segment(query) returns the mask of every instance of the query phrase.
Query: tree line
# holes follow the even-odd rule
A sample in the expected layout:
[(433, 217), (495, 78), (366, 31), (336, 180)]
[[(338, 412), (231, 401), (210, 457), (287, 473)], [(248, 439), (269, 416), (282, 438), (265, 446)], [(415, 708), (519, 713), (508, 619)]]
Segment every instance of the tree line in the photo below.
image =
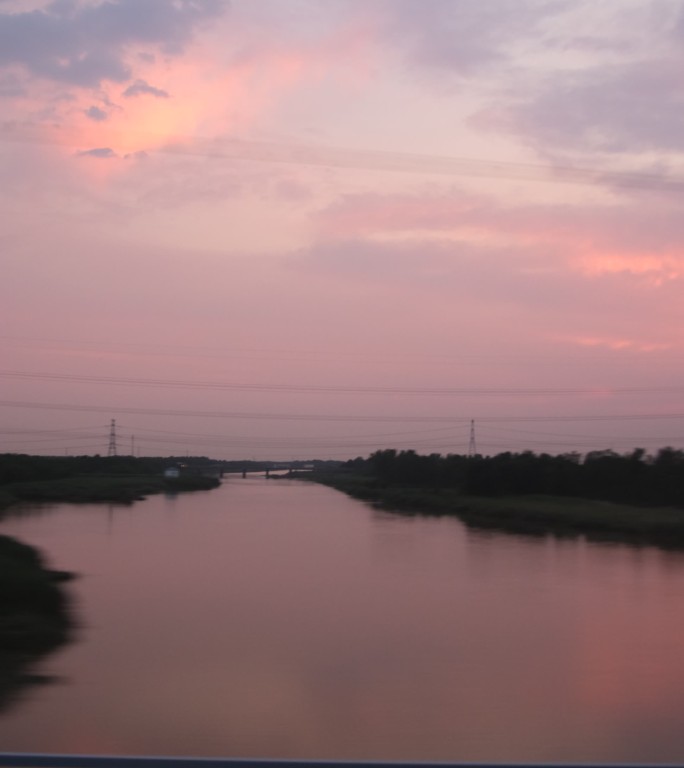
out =
[(79, 456), (43, 456), (13, 453), (0, 454), (0, 486), (15, 483), (48, 480), (59, 480), (81, 475), (158, 475), (171, 465), (182, 463), (188, 464), (192, 467), (199, 467), (211, 462), (205, 457), (180, 458), (176, 457), (148, 457), (87, 455)]
[(529, 451), (517, 453), (506, 452), (493, 456), (421, 455), (412, 450), (382, 449), (365, 458), (355, 458), (344, 465), (345, 471), (370, 476), (379, 484), (456, 489), (464, 494), (489, 497), (534, 494), (580, 497), (632, 504), (684, 506), (684, 451), (665, 446), (652, 456), (641, 448), (622, 455), (610, 450), (592, 451), (583, 456), (577, 453), (557, 455), (539, 454)]
[[(0, 454), (0, 486), (16, 483), (31, 482), (46, 480), (59, 480), (82, 475), (161, 475), (169, 466), (181, 466), (186, 474), (199, 473), (208, 467), (217, 468), (227, 473), (260, 472), (277, 468), (280, 462), (272, 461), (240, 460), (218, 460), (203, 456), (135, 457), (131, 455), (113, 456), (92, 455), (70, 456), (48, 456), (12, 453)], [(340, 461), (314, 460), (285, 462), (295, 469), (304, 469), (310, 466), (317, 469), (329, 469), (339, 466)]]

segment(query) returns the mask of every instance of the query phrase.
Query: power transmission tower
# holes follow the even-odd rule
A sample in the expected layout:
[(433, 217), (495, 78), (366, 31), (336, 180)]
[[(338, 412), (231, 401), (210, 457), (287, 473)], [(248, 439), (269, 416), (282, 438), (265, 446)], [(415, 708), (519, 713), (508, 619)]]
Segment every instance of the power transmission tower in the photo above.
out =
[(475, 432), (475, 424), (474, 420), (471, 420), (470, 429), (470, 434), (468, 452), (468, 457), (474, 457), (477, 453), (476, 447)]
[(114, 418), (111, 421), (109, 437), (108, 456), (117, 456), (116, 433), (116, 422)]

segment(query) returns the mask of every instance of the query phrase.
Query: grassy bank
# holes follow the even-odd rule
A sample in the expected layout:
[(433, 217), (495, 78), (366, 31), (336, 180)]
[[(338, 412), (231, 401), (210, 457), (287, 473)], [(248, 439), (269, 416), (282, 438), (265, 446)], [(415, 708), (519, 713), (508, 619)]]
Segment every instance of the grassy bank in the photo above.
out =
[(0, 509), (19, 502), (63, 502), (80, 503), (103, 502), (128, 504), (152, 494), (167, 492), (180, 492), (213, 489), (221, 483), (215, 478), (191, 475), (174, 478), (167, 478), (155, 475), (129, 475), (89, 474), (49, 480), (35, 480), (5, 484), (0, 491)]
[(343, 473), (311, 473), (309, 479), (328, 485), (357, 498), (371, 502), (389, 510), (412, 514), (456, 516), (471, 526), (519, 533), (540, 534), (551, 533), (568, 536), (583, 535), (590, 539), (622, 541), (680, 548), (684, 547), (684, 510), (667, 507), (642, 507), (571, 497), (545, 496), (512, 496), (500, 497), (466, 496), (453, 489), (379, 484), (373, 478)]
[(0, 655), (0, 711), (6, 709), (26, 687), (46, 682), (46, 677), (30, 673), (31, 665), (67, 641), (72, 633), (74, 624), (67, 594), (62, 583), (70, 578), (70, 574), (47, 568), (39, 552), (35, 548), (0, 534)]
[(39, 552), (35, 548), (4, 535), (0, 535), (0, 622), (0, 653), (30, 654), (45, 651), (64, 640), (70, 625), (67, 599), (60, 584), (71, 577), (68, 573), (47, 568)]

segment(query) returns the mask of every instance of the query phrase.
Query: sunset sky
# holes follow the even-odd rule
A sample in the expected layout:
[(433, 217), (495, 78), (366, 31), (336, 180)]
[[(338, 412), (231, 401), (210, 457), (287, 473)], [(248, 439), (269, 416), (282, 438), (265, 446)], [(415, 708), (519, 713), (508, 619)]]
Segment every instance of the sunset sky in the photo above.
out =
[(684, 1), (667, 0), (111, 0), (0, 0), (0, 161), (2, 212), (0, 451), (58, 454), (107, 453), (110, 419), (116, 419), (119, 453), (207, 455), (227, 459), (349, 458), (386, 447), (465, 454), (474, 419), (478, 452), (547, 451), (684, 447)]

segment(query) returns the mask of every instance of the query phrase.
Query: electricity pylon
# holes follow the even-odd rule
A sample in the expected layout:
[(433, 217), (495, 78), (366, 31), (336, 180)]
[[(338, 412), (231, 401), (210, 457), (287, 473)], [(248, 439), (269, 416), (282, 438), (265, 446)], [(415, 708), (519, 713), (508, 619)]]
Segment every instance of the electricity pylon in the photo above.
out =
[(109, 437), (108, 456), (117, 456), (116, 433), (116, 422), (114, 418), (111, 421)]
[(468, 452), (468, 457), (474, 457), (477, 453), (476, 447), (475, 432), (475, 424), (474, 420), (471, 420), (470, 427), (470, 434)]

